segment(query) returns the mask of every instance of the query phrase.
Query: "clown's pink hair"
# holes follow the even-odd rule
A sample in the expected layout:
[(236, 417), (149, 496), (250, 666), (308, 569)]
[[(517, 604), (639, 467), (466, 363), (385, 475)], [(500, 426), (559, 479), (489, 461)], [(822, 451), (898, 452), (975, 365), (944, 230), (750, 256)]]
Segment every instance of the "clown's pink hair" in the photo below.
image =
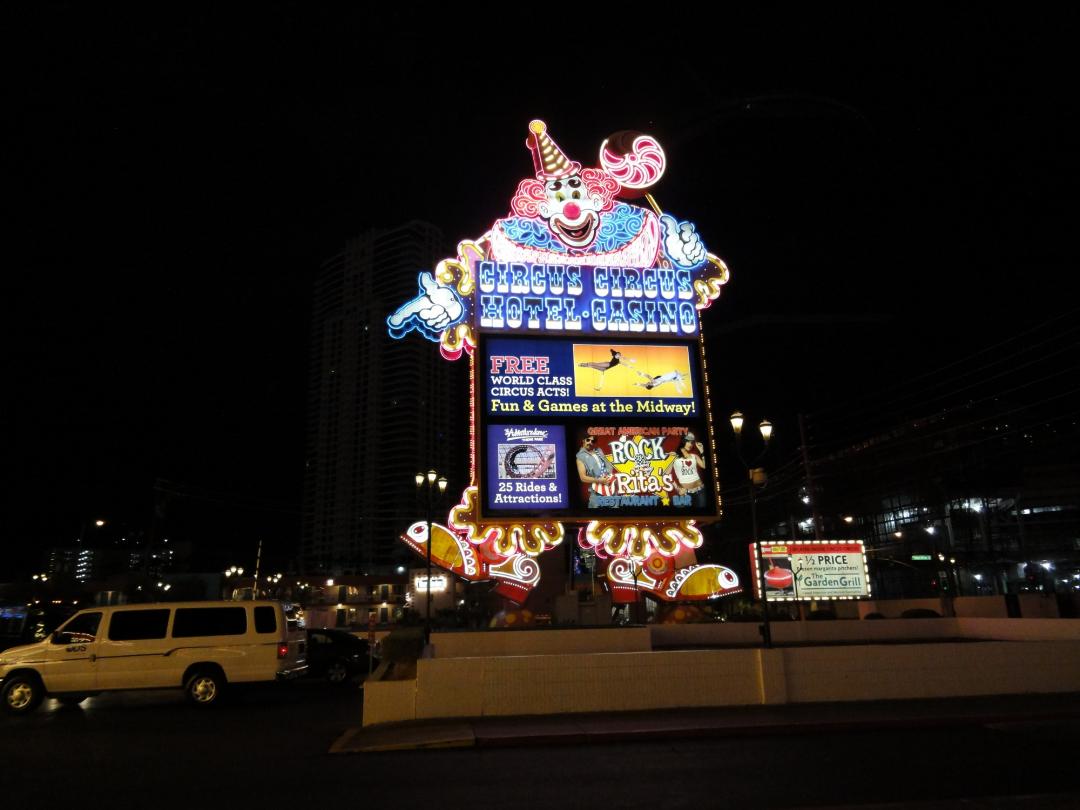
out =
[[(511, 203), (511, 210), (514, 215), (525, 217), (539, 217), (539, 203), (546, 199), (545, 182), (535, 179), (525, 179), (520, 182)], [(602, 202), (600, 211), (609, 211), (614, 207), (615, 195), (620, 191), (620, 185), (610, 174), (600, 169), (586, 168), (581, 170), (580, 175), (590, 196), (599, 196)]]

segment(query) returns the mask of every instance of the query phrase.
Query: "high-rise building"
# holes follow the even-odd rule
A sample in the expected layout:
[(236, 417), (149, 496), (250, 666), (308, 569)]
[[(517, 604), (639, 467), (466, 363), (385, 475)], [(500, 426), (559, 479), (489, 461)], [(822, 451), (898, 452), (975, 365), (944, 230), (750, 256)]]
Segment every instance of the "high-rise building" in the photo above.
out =
[(110, 549), (79, 547), (55, 547), (48, 550), (47, 573), (51, 577), (66, 576), (80, 583), (101, 578), (111, 572), (109, 563)]
[(107, 543), (89, 543), (73, 546), (49, 548), (46, 555), (45, 570), (49, 576), (70, 578), (80, 583), (84, 583), (130, 573), (155, 576), (182, 571), (189, 568), (194, 545), (189, 542), (171, 543), (165, 538), (158, 547), (149, 548), (133, 537), (130, 546), (128, 536)]
[(449, 363), (442, 359), (436, 345), (413, 333), (397, 341), (389, 338), (385, 318), (398, 307), (418, 294), (418, 275), (449, 255), (438, 227), (415, 220), (393, 230), (373, 230), (347, 242), (344, 250), (324, 263), (314, 287), (311, 334), (302, 560), (308, 570), (378, 574), (408, 562), (409, 551), (396, 539), (411, 522), (425, 517), (426, 506), (419, 502), (414, 479), (415, 473), (434, 467), (450, 481), (446, 498), (456, 498), (467, 480), (467, 361)]

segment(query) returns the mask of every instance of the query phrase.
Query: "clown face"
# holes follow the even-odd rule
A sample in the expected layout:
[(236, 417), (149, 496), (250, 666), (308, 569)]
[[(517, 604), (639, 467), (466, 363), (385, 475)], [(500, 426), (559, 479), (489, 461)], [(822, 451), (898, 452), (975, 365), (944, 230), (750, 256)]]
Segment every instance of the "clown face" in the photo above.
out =
[(539, 213), (547, 222), (549, 228), (561, 242), (572, 248), (585, 248), (594, 241), (599, 225), (603, 201), (598, 195), (590, 196), (585, 183), (578, 173), (545, 181), (545, 201), (539, 204)]

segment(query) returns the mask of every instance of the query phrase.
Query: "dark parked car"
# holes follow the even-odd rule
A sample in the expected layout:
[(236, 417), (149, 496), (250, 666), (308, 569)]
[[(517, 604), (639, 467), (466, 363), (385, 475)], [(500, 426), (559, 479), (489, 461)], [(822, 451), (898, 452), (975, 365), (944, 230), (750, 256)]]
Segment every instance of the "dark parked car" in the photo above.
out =
[[(323, 677), (331, 684), (342, 685), (349, 683), (358, 676), (366, 676), (369, 670), (368, 641), (344, 630), (324, 628), (308, 629), (307, 659), (310, 676)], [(379, 662), (377, 658), (369, 665), (373, 668), (378, 666)]]

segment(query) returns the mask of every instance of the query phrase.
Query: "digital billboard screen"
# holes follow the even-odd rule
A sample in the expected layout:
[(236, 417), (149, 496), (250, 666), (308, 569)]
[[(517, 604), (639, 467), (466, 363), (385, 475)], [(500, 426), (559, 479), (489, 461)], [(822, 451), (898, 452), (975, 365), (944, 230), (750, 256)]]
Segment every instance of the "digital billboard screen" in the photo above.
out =
[(565, 436), (563, 427), (559, 425), (488, 425), (486, 448), (487, 448), (489, 485), (487, 489), (487, 506), (491, 511), (524, 510), (562, 510), (568, 506)]
[(712, 517), (716, 510), (713, 473), (702, 422), (690, 422), (670, 425), (576, 422), (569, 425), (515, 424), (487, 424), (485, 431), (484, 501), (488, 512), (507, 516), (550, 513), (586, 519), (653, 516)]
[(712, 477), (701, 425), (648, 426), (624, 423), (618, 424), (576, 426), (572, 433), (575, 443), (573, 497), (571, 501), (578, 513), (594, 517), (628, 515), (702, 515), (715, 510)]
[(690, 344), (625, 343), (497, 337), (486, 340), (482, 359), (485, 383), (483, 406), (487, 415), (500, 416), (507, 414), (576, 415), (611, 418), (669, 417), (696, 418), (701, 416), (701, 400), (696, 347)]
[(547, 515), (561, 519), (608, 520), (716, 518), (716, 488), (705, 415), (703, 378), (698, 344), (688, 341), (616, 341), (566, 337), (483, 335), (477, 351), (481, 498), (482, 512), (499, 519)]

